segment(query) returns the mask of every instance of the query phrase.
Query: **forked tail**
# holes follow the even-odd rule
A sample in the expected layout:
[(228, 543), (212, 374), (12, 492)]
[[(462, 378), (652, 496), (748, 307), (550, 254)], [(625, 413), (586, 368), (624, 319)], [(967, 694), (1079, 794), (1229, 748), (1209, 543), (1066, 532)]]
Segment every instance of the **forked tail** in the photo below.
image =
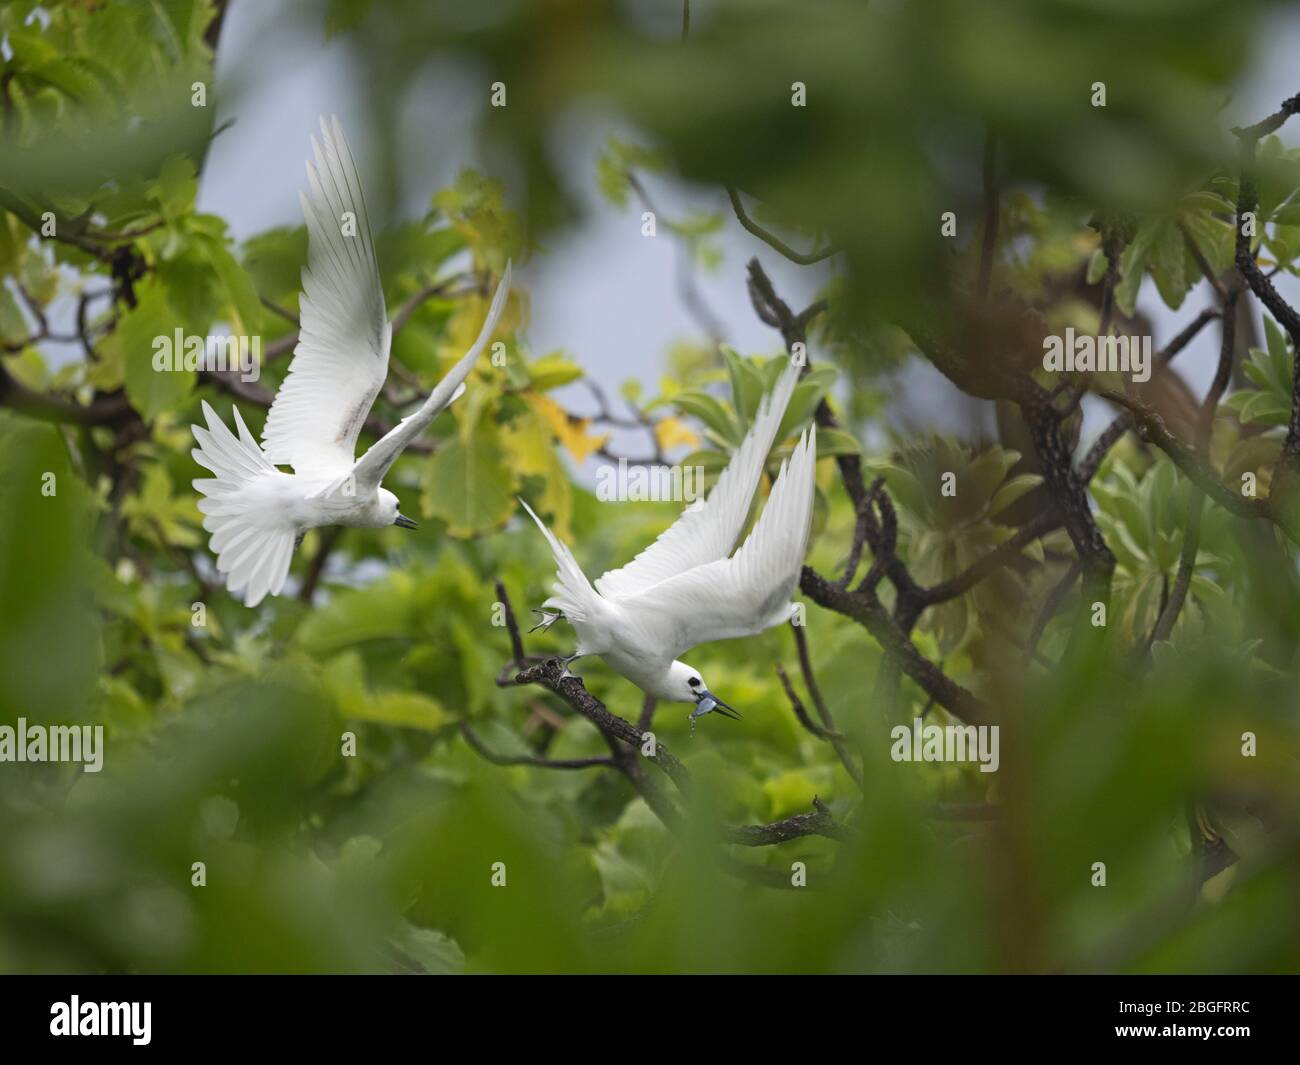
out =
[(214, 478), (193, 480), (193, 487), (204, 496), (197, 506), (204, 515), (203, 526), (210, 534), (210, 548), (217, 557), (217, 568), (224, 576), (231, 594), (242, 597), (246, 606), (255, 606), (268, 594), (279, 595), (287, 576), (294, 547), (295, 532), (278, 510), (271, 487), (275, 478), (285, 476), (268, 460), (236, 408), (232, 408), (238, 433), (236, 437), (206, 401), (201, 404), (207, 427), (191, 426), (199, 446), (191, 451), (195, 461), (213, 473)]
[(593, 620), (601, 605), (601, 600), (585, 576), (568, 547), (553, 534), (525, 501), (520, 499), (521, 504), (532, 518), (547, 540), (557, 567), (557, 579), (553, 586), (553, 594), (545, 602), (543, 606), (560, 612), (569, 623)]

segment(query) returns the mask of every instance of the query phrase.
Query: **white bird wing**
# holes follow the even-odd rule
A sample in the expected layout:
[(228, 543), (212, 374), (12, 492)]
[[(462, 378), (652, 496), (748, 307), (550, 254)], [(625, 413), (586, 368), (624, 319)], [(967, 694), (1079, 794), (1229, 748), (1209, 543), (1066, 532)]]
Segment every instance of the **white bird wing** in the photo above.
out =
[(693, 502), (666, 531), (624, 567), (604, 573), (595, 583), (596, 590), (607, 599), (622, 600), (635, 596), (679, 574), (730, 555), (746, 522), (762, 472), (800, 373), (800, 367), (791, 360), (771, 392), (764, 397), (748, 433), (706, 499)]
[(420, 434), (458, 395), (466, 378), (497, 327), (505, 306), (511, 283), (511, 265), (508, 261), (492, 301), (484, 323), (474, 344), (441, 380), (417, 411), (408, 416), (370, 447), (350, 471), (358, 489), (372, 489), (377, 486), (408, 443)]
[(645, 646), (675, 659), (699, 643), (751, 635), (789, 619), (788, 607), (799, 578), (808, 540), (815, 488), (816, 431), (813, 425), (801, 438), (788, 461), (784, 463), (760, 517), (744, 543), (732, 557), (709, 562), (664, 581), (638, 595), (621, 602), (624, 615), (639, 634)]
[(263, 433), (263, 447), (271, 462), (292, 465), (297, 474), (339, 474), (352, 466), (358, 434), (386, 377), (391, 335), (369, 221), (356, 164), (336, 116), (329, 125), (321, 118), (322, 145), (311, 139), (315, 161), (306, 163), (311, 196), (299, 194), (309, 234), (308, 264), (303, 271), (299, 338), (288, 373), (271, 406)]

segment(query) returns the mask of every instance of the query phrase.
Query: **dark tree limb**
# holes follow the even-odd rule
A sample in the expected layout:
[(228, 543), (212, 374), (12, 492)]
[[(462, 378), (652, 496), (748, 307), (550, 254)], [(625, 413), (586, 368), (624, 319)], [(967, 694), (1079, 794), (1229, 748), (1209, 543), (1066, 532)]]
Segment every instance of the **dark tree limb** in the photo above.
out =
[(1116, 561), (1094, 519), (1085, 486), (1074, 470), (1071, 452), (1062, 435), (1060, 415), (1046, 402), (1022, 404), (1022, 411), (1031, 434), (1049, 495), (1074, 546), (1082, 567), (1085, 604), (1109, 602), (1111, 578)]
[[(1198, 413), (1195, 446), (1204, 460), (1209, 463), (1209, 449), (1215, 414), (1231, 380), (1235, 350), (1236, 305), (1242, 290), (1242, 283), (1236, 276), (1226, 285), (1220, 284), (1219, 291), (1224, 295), (1220, 352), (1216, 373)], [(1194, 493), (1189, 502), (1189, 512), (1185, 528), (1177, 573), (1166, 602), (1160, 612), (1147, 646), (1169, 639), (1189, 591), (1199, 549), (1203, 509), (1203, 497)]]
[(958, 597), (971, 589), (998, 569), (1018, 558), (1025, 547), (1061, 526), (1062, 518), (1054, 511), (1045, 511), (1036, 515), (1023, 525), (1007, 540), (985, 553), (961, 573), (948, 580), (922, 590), (922, 600), (927, 605), (933, 605)]
[(97, 395), (90, 404), (82, 404), (52, 395), (33, 391), (11, 376), (0, 360), (0, 404), (33, 418), (54, 423), (87, 426), (121, 426), (138, 419), (124, 391)]
[(871, 593), (848, 592), (817, 574), (811, 567), (803, 566), (800, 585), (803, 592), (820, 605), (851, 618), (867, 629), (888, 654), (896, 659), (900, 669), (940, 705), (967, 723), (976, 724), (989, 722), (992, 716), (988, 707), (982, 700), (947, 676), (938, 666), (926, 659), (896, 624), (877, 597)]
[[(539, 684), (560, 696), (571, 707), (594, 724), (601, 733), (611, 736), (639, 749), (645, 745), (646, 735), (629, 721), (609, 711), (601, 701), (587, 691), (581, 678), (573, 675), (563, 676), (564, 664), (559, 658), (548, 658), (519, 672), (515, 679), (518, 684)], [(667, 745), (656, 739), (653, 745), (654, 754), (645, 756), (666, 774), (684, 794), (690, 789), (690, 777), (684, 765), (668, 750)]]
[[(795, 641), (803, 679), (821, 723), (823, 738), (829, 741), (850, 777), (861, 789), (862, 783), (862, 774), (841, 734), (837, 730), (834, 717), (822, 695), (813, 668), (804, 626), (792, 623), (791, 627)], [(784, 686), (794, 702), (793, 692), (778, 665)]]
[[(627, 759), (619, 764), (626, 772), (643, 758), (657, 765), (669, 778), (683, 796), (690, 795), (690, 776), (684, 765), (656, 738), (652, 746), (654, 754), (642, 755), (649, 737), (630, 722), (610, 712), (601, 701), (586, 690), (580, 677), (563, 675), (564, 663), (558, 658), (550, 658), (520, 672), (516, 680), (521, 684), (537, 683), (556, 693), (570, 706), (594, 724), (613, 748), (619, 742), (628, 746)], [(796, 815), (768, 825), (750, 826), (721, 826), (723, 841), (748, 846), (760, 846), (780, 843), (808, 835), (823, 835), (839, 839), (845, 835), (823, 806), (815, 815)], [(671, 828), (676, 815), (670, 813), (665, 823)]]
[(795, 716), (806, 730), (819, 739), (830, 741), (834, 739), (844, 739), (843, 734), (836, 732), (816, 723), (809, 715), (802, 701), (794, 689), (784, 668), (778, 663), (775, 668), (777, 675), (790, 702)]
[(773, 845), (810, 835), (820, 835), (842, 841), (848, 838), (848, 831), (836, 822), (828, 811), (820, 810), (814, 813), (794, 815), (778, 822), (760, 826), (730, 826), (723, 829), (723, 837), (726, 842), (748, 847), (756, 847)]
[(502, 604), (505, 624), (509, 636), (512, 654), (511, 663), (517, 667), (522, 668), (526, 657), (520, 632), (509, 596), (503, 582), (498, 578), (495, 582), (495, 589), (498, 601)]
[(343, 531), (344, 526), (327, 526), (320, 530), (319, 544), (316, 552), (310, 562), (299, 593), (300, 602), (311, 604), (330, 555), (337, 545)]
[(736, 217), (744, 228), (789, 260), (799, 265), (812, 265), (836, 254), (839, 250), (833, 243), (822, 250), (816, 250), (806, 253), (801, 253), (792, 248), (754, 221), (746, 211), (738, 191), (733, 186), (726, 186), (726, 191)]
[[(1128, 431), (1134, 427), (1134, 418), (1126, 409), (1116, 417), (1094, 442), (1078, 469), (1079, 479), (1086, 484), (1093, 478), (1109, 450)], [(1208, 323), (1220, 317), (1220, 309), (1212, 307), (1203, 310), (1157, 354), (1154, 360), (1157, 368), (1167, 366), (1200, 332)]]
[(1146, 439), (1165, 452), (1192, 481), (1212, 500), (1237, 515), (1245, 518), (1275, 520), (1270, 501), (1241, 496), (1223, 484), (1213, 469), (1191, 448), (1169, 431), (1162, 417), (1150, 407), (1135, 398), (1118, 392), (1106, 391), (1103, 396), (1129, 409), (1133, 414), (1138, 428)]

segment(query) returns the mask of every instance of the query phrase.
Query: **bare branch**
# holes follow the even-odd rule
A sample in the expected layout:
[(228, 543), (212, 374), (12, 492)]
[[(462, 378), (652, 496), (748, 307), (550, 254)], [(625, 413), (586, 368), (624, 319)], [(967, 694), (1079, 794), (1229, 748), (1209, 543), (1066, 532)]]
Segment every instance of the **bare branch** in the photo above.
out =
[(784, 668), (779, 663), (774, 667), (789, 700), (796, 717), (806, 730), (816, 737), (827, 741), (839, 739), (843, 739), (843, 734), (828, 729), (818, 724), (812, 720), (798, 695), (795, 691)]
[(896, 658), (900, 669), (947, 710), (967, 723), (978, 724), (991, 720), (991, 710), (982, 700), (947, 676), (938, 666), (926, 659), (890, 616), (874, 593), (849, 592), (820, 576), (810, 567), (803, 566), (800, 587), (816, 603), (856, 620), (872, 634), (888, 654)]
[(1242, 517), (1273, 520), (1273, 513), (1268, 501), (1241, 496), (1224, 485), (1213, 469), (1190, 448), (1171, 433), (1158, 413), (1137, 399), (1115, 391), (1105, 391), (1103, 396), (1129, 409), (1145, 438), (1166, 452), (1179, 467), (1206, 495), (1225, 508)]
[(503, 605), (504, 619), (509, 635), (512, 653), (512, 664), (518, 667), (522, 667), (526, 657), (521, 635), (508, 593), (502, 581), (498, 578), (495, 582), (495, 588), (498, 600)]
[(807, 253), (800, 253), (760, 226), (748, 215), (738, 192), (733, 186), (726, 186), (726, 191), (737, 219), (746, 230), (767, 244), (787, 259), (799, 265), (812, 265), (836, 254), (839, 249), (833, 244), (821, 250), (817, 250)]

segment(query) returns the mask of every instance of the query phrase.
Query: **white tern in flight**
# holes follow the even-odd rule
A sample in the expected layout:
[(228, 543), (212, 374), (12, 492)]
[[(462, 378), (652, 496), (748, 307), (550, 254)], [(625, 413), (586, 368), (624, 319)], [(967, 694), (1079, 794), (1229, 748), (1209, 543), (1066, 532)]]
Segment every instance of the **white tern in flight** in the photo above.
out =
[[(316, 164), (306, 163), (310, 196), (299, 194), (309, 234), (308, 264), (303, 271), (299, 338), (290, 367), (269, 411), (260, 447), (235, 407), (236, 437), (206, 401), (202, 405), (207, 427), (191, 426), (199, 446), (191, 454), (214, 478), (193, 480), (217, 565), (231, 591), (251, 607), (284, 587), (293, 551), (307, 530), (324, 525), (415, 528), (417, 524), (399, 513), (397, 497), (379, 483), (400, 454), (464, 388), (463, 383), (499, 321), (510, 285), (510, 265), (506, 267), (477, 340), (418, 408), (356, 460), (356, 439), (386, 378), (392, 335), (358, 170), (337, 117), (328, 125), (321, 119), (322, 143), (311, 140)], [(277, 465), (291, 465), (292, 475), (277, 469)]]
[(731, 553), (746, 523), (764, 467), (800, 372), (792, 361), (763, 401), (747, 434), (707, 498), (693, 502), (662, 535), (625, 567), (605, 573), (591, 586), (571, 552), (524, 503), (548, 541), (558, 570), (552, 596), (543, 603), (543, 629), (563, 618), (574, 627), (580, 643), (564, 666), (585, 655), (596, 655), (646, 693), (658, 699), (696, 704), (690, 715), (692, 730), (698, 717), (715, 710), (732, 718), (740, 715), (710, 691), (699, 672), (676, 658), (701, 642), (752, 635), (791, 619), (791, 601), (807, 546), (813, 502), (816, 453), (815, 425), (805, 432), (780, 471), (762, 513), (738, 551)]

